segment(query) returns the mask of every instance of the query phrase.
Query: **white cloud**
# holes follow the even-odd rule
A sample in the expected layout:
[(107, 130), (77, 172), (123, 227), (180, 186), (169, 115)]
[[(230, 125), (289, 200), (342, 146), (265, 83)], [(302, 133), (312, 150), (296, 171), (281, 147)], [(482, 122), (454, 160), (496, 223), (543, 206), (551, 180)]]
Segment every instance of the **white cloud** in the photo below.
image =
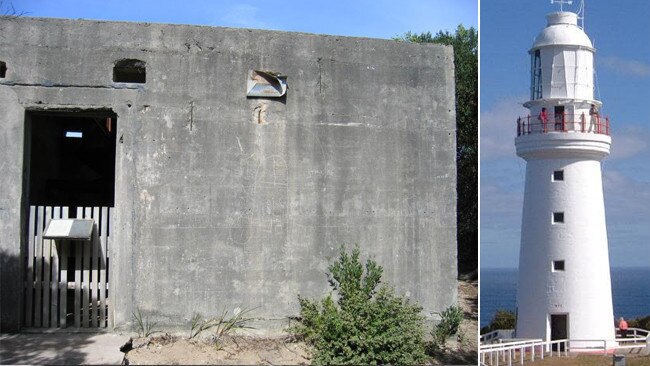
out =
[(624, 59), (616, 56), (604, 56), (599, 59), (599, 63), (604, 66), (608, 68), (613, 69), (621, 73), (628, 75), (639, 77), (650, 77), (650, 64), (643, 62), (635, 60)]
[(650, 181), (641, 181), (626, 175), (619, 171), (604, 168), (603, 175), (603, 181), (605, 196), (607, 223), (611, 260), (612, 266), (648, 266), (648, 258), (650, 254)]
[(481, 161), (488, 161), (506, 157), (515, 157), (514, 139), (516, 136), (516, 121), (519, 116), (528, 116), (528, 110), (523, 107), (521, 101), (528, 100), (523, 96), (505, 98), (498, 102), (489, 109), (481, 112), (480, 117), (480, 147)]
[(644, 222), (645, 227), (650, 221), (650, 182), (637, 180), (630, 177), (619, 170), (609, 169), (603, 169), (603, 183), (607, 206), (607, 213), (612, 215), (614, 219), (629, 223), (640, 217), (645, 217)]
[(249, 28), (268, 29), (269, 25), (262, 19), (262, 13), (260, 8), (247, 4), (239, 4), (230, 6), (220, 18), (219, 24), (225, 26)]
[(608, 158), (608, 160), (617, 160), (630, 158), (645, 152), (647, 156), (650, 149), (650, 134), (646, 128), (643, 128), (637, 125), (627, 125), (620, 130), (614, 130), (612, 134), (612, 143), (611, 154)]

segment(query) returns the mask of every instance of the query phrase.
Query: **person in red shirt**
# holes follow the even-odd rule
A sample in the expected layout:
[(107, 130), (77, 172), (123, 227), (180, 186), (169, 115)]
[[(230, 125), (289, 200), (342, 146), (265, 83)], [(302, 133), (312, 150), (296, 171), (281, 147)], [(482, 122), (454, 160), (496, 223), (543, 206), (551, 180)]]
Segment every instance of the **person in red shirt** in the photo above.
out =
[(546, 131), (547, 133), (547, 125), (548, 119), (546, 109), (547, 108), (543, 107), (538, 117), (538, 118), (542, 124), (544, 134)]
[(622, 317), (620, 317), (618, 326), (619, 328), (620, 334), (622, 338), (626, 338), (627, 336), (628, 329), (628, 325), (624, 318)]

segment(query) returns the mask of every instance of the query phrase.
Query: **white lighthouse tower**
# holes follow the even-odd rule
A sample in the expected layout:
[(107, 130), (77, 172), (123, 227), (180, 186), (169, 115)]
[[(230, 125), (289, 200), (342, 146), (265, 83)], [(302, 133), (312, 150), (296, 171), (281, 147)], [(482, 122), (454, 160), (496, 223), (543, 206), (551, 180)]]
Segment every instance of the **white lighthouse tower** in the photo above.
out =
[[(516, 338), (594, 340), (611, 340), (607, 347), (613, 347), (615, 337), (607, 238), (601, 171), (601, 160), (609, 154), (611, 141), (609, 121), (598, 113), (602, 103), (594, 98), (594, 71), (593, 62), (595, 50), (589, 38), (578, 24), (578, 13), (562, 11), (547, 14), (547, 25), (536, 38), (529, 52), (531, 59), (531, 98), (523, 105), (530, 110), (530, 116), (519, 118), (515, 142), (517, 155), (526, 160), (526, 176), (520, 250)], [(595, 346), (594, 343), (572, 342), (571, 347)]]

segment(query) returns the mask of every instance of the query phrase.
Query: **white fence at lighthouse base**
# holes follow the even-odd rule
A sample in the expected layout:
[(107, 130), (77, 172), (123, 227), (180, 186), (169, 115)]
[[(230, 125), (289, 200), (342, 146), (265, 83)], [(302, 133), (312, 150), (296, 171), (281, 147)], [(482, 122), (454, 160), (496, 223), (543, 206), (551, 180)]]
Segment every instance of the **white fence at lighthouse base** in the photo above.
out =
[(482, 365), (489, 365), (493, 366), (506, 365), (510, 366), (517, 363), (523, 365), (526, 360), (544, 359), (546, 357), (568, 357), (569, 353), (607, 354), (620, 350), (626, 350), (646, 348), (650, 349), (650, 331), (636, 328), (629, 328), (628, 338), (618, 338), (614, 340), (591, 340), (569, 339), (546, 341), (539, 339), (524, 339), (507, 341), (501, 340), (497, 343), (483, 344), (479, 346), (479, 358)]

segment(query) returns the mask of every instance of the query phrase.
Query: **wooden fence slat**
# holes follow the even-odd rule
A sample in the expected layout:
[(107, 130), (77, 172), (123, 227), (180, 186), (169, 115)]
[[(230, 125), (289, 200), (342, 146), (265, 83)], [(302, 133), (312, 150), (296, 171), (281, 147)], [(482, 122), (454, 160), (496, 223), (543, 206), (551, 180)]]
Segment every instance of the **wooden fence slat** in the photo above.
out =
[(43, 206), (39, 206), (37, 209), (36, 220), (35, 259), (35, 278), (34, 315), (34, 320), (33, 327), (42, 327), (41, 317), (42, 311), (42, 282), (43, 260), (43, 242), (42, 238), (43, 228), (43, 223), (45, 210)]
[(98, 228), (99, 230), (100, 211), (100, 207), (93, 207), (93, 218), (95, 222), (93, 226), (93, 230), (91, 248), (91, 279), (92, 283), (91, 292), (91, 323), (94, 328), (98, 326), (99, 307), (98, 300), (98, 262), (99, 258), (98, 253), (99, 239)]
[[(49, 327), (50, 319), (49, 315), (50, 311), (51, 273), (51, 240), (46, 239), (42, 239), (43, 241), (43, 304), (42, 311), (43, 313), (42, 317), (43, 327)], [(43, 231), (51, 219), (52, 215), (52, 207), (46, 205), (45, 212), (45, 219), (43, 222), (43, 227)]]
[[(90, 323), (89, 320), (90, 312), (89, 314), (90, 282), (90, 263), (91, 251), (90, 253), (91, 246), (86, 242), (82, 242), (83, 250), (83, 272), (82, 276), (83, 280), (82, 291), (82, 302), (83, 310), (82, 323), (82, 327), (89, 327)], [(92, 216), (91, 212), (92, 212), (91, 208), (87, 207), (84, 211), (84, 218), (91, 218)]]
[(109, 208), (102, 206), (99, 224), (100, 232), (99, 239), (99, 289), (100, 307), (99, 311), (100, 327), (107, 327), (106, 320), (107, 320), (106, 313), (106, 256), (108, 209)]
[(106, 234), (104, 235), (106, 246), (104, 249), (104, 258), (105, 272), (106, 281), (103, 286), (106, 286), (106, 312), (107, 310), (106, 319), (106, 326), (111, 328), (114, 324), (113, 319), (113, 310), (112, 305), (110, 298), (110, 294), (111, 289), (110, 282), (111, 281), (109, 273), (111, 254), (111, 235), (112, 233), (111, 226), (113, 222), (113, 209), (107, 206), (106, 211)]
[(35, 236), (35, 232), (36, 206), (30, 206), (27, 247), (26, 276), (27, 274), (25, 289), (26, 298), (25, 299), (25, 312), (24, 310), (25, 324), (28, 327), (32, 327), (32, 321), (34, 312), (33, 307), (34, 279)]
[[(75, 286), (74, 309), (75, 327), (81, 327), (81, 290), (82, 284), (81, 277), (82, 243), (78, 241), (73, 241), (72, 243), (75, 249)], [(79, 207), (78, 206), (76, 218), (83, 218), (83, 208)]]
[(59, 310), (60, 328), (67, 328), (67, 294), (68, 278), (67, 274), (68, 258), (68, 249), (70, 245), (70, 241), (62, 241), (60, 244), (60, 248), (61, 252), (59, 257), (60, 263), (60, 278), (58, 286), (59, 286), (60, 297), (59, 306)]
[[(67, 295), (68, 279), (67, 272), (70, 241), (60, 241), (59, 248), (61, 251), (59, 256), (60, 272), (59, 286), (60, 294), (59, 315), (61, 328), (67, 328)], [(68, 207), (62, 207), (61, 218), (67, 219), (69, 216)]]
[[(59, 305), (59, 259), (58, 250), (60, 245), (54, 240), (50, 240), (51, 250), (51, 282), (49, 287), (51, 292), (50, 324), (50, 328), (58, 328), (58, 319), (59, 313), (58, 309)], [(61, 219), (61, 207), (54, 207), (52, 219)]]

